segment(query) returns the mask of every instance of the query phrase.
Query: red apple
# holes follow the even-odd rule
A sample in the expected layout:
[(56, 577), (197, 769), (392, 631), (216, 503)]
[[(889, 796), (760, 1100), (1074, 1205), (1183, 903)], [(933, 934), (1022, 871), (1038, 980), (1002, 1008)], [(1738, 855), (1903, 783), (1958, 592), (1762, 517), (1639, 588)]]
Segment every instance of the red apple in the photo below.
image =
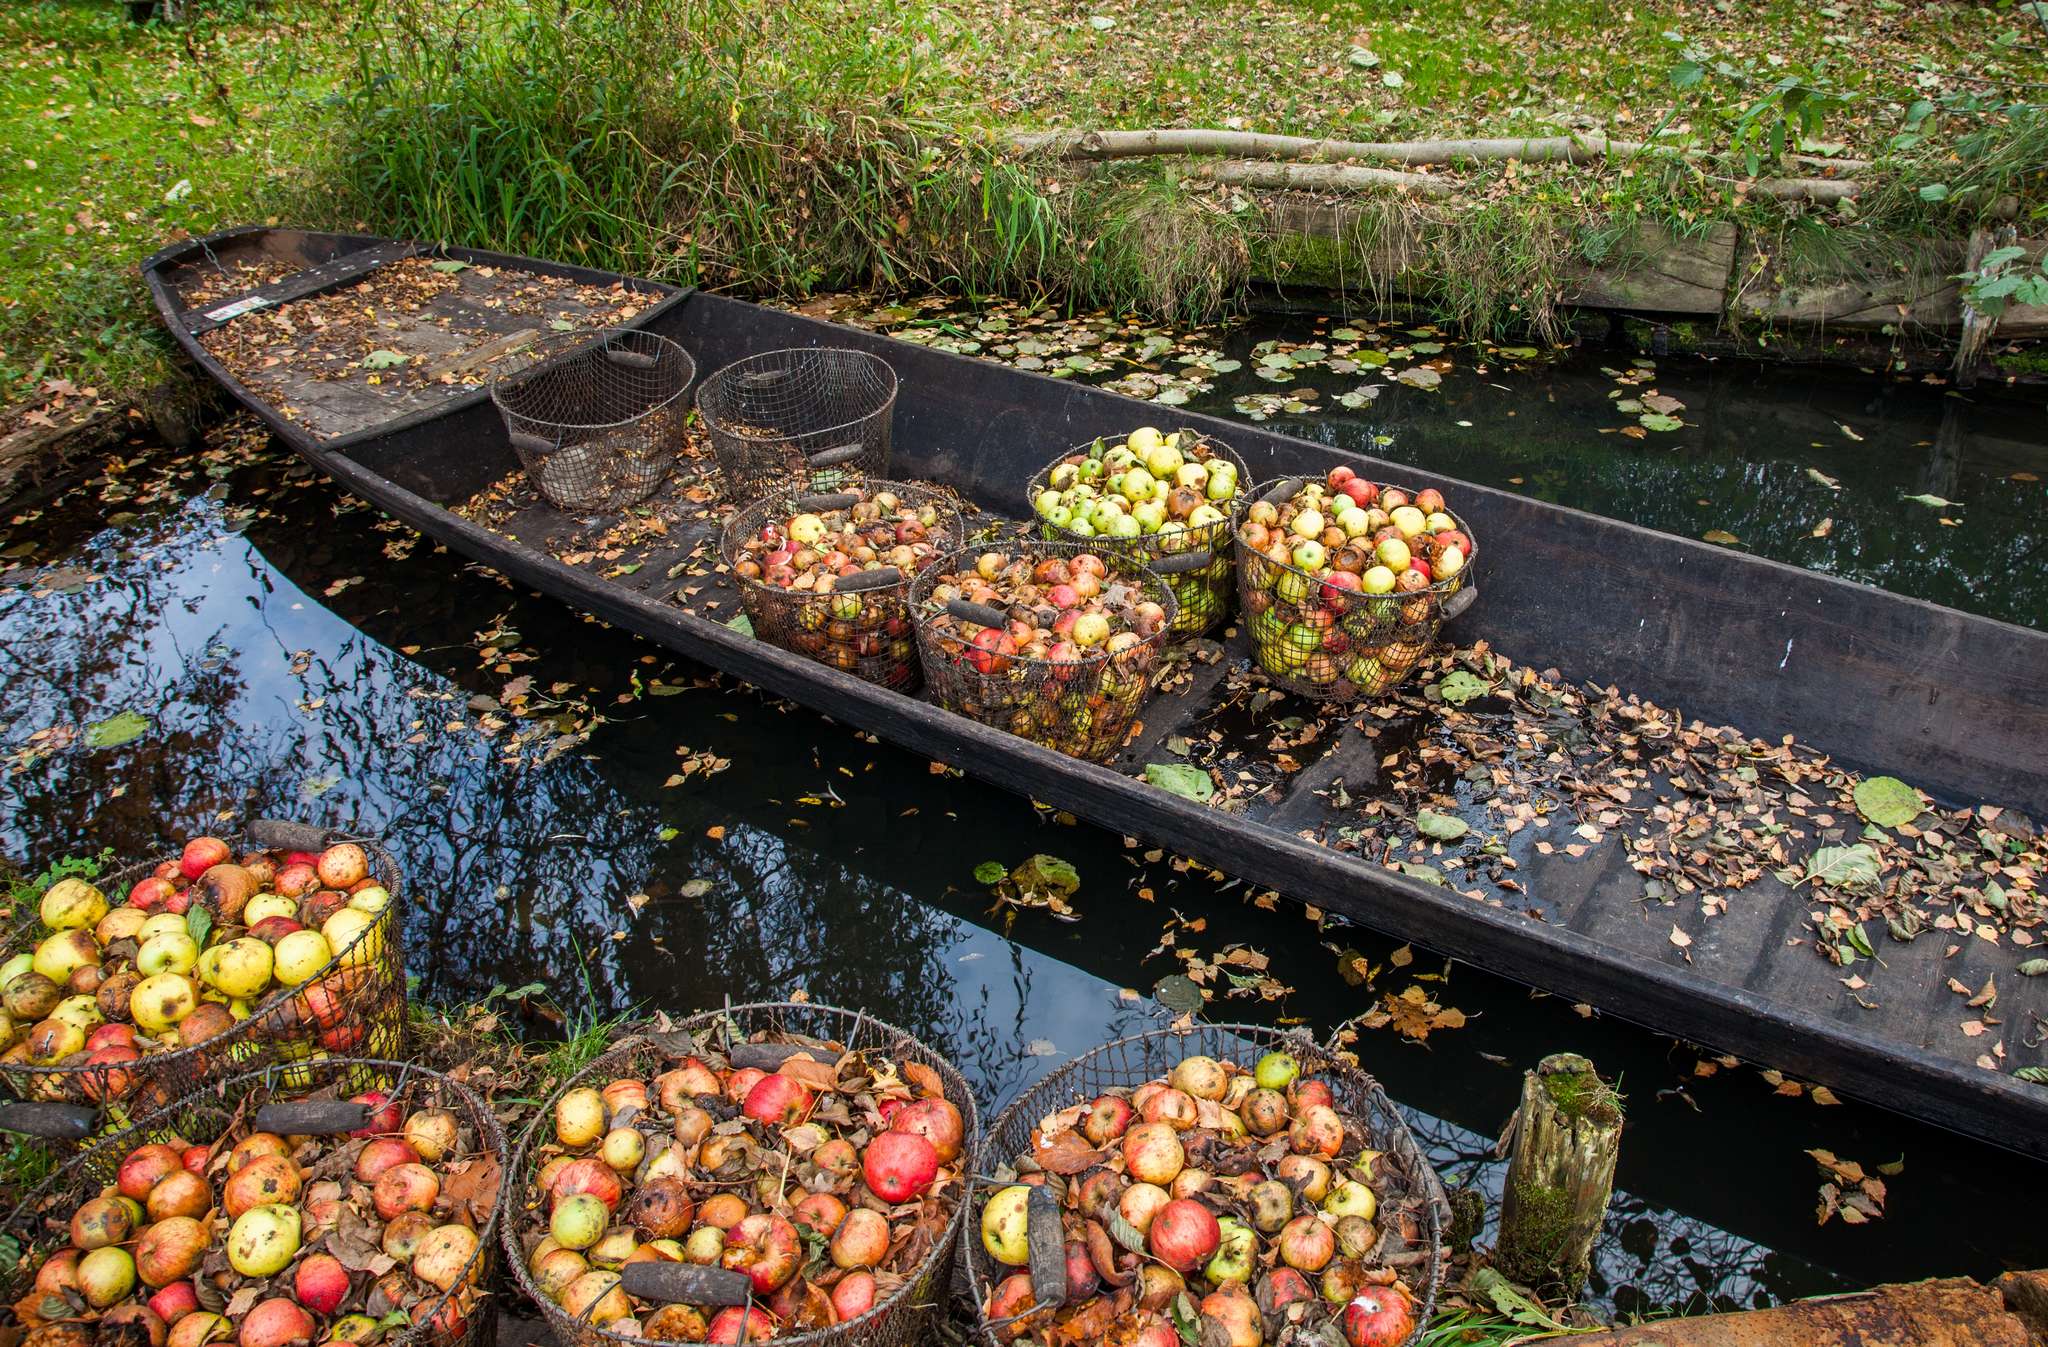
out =
[(1332, 1108), (1316, 1103), (1298, 1112), (1288, 1131), (1289, 1144), (1296, 1153), (1333, 1159), (1341, 1150), (1343, 1143), (1343, 1125), (1341, 1119)]
[(1216, 1347), (1260, 1347), (1263, 1337), (1262, 1318), (1256, 1301), (1239, 1285), (1234, 1283), (1203, 1298), (1198, 1309), (1203, 1322), (1200, 1335), (1204, 1343), (1214, 1343)]
[(831, 1297), (834, 1310), (840, 1322), (846, 1322), (859, 1317), (873, 1308), (877, 1297), (877, 1285), (873, 1275), (865, 1271), (857, 1271), (848, 1274), (832, 1287)]
[(1122, 1137), (1135, 1117), (1135, 1111), (1129, 1101), (1119, 1096), (1105, 1095), (1097, 1098), (1090, 1105), (1081, 1122), (1083, 1134), (1092, 1146), (1100, 1147)]
[(316, 1314), (333, 1315), (348, 1296), (351, 1286), (349, 1272), (332, 1254), (319, 1253), (305, 1259), (297, 1267), (294, 1278), (294, 1295), (300, 1305)]
[(380, 1091), (369, 1091), (352, 1097), (351, 1102), (365, 1105), (369, 1111), (364, 1127), (350, 1132), (351, 1138), (398, 1133), (403, 1123), (403, 1113), (399, 1104)]
[(379, 1136), (369, 1141), (358, 1154), (354, 1170), (357, 1181), (373, 1184), (388, 1170), (402, 1164), (417, 1163), (420, 1157), (410, 1144), (395, 1136)]
[(765, 1296), (779, 1288), (795, 1274), (801, 1260), (802, 1240), (795, 1227), (781, 1216), (756, 1214), (747, 1217), (729, 1231), (721, 1262), (725, 1268), (747, 1273), (757, 1294)]
[(722, 1310), (711, 1320), (706, 1341), (712, 1344), (731, 1344), (764, 1342), (772, 1338), (776, 1331), (775, 1321), (762, 1309), (733, 1306)]
[(887, 1255), (890, 1238), (888, 1222), (881, 1214), (865, 1207), (855, 1207), (848, 1212), (835, 1231), (829, 1243), (829, 1252), (834, 1265), (844, 1269), (876, 1268)]
[(174, 1325), (185, 1316), (197, 1310), (199, 1305), (194, 1284), (188, 1280), (178, 1280), (165, 1285), (148, 1298), (148, 1307), (168, 1324)]
[(239, 1347), (291, 1347), (295, 1344), (311, 1344), (318, 1330), (315, 1321), (301, 1306), (283, 1297), (274, 1297), (256, 1304), (241, 1320), (238, 1336)]
[(152, 1143), (137, 1148), (122, 1161), (117, 1171), (116, 1185), (121, 1195), (139, 1202), (145, 1201), (156, 1184), (169, 1174), (183, 1171), (182, 1153), (166, 1144)]
[(870, 1142), (862, 1158), (863, 1173), (869, 1188), (885, 1201), (895, 1205), (920, 1198), (936, 1177), (939, 1161), (935, 1148), (924, 1136), (909, 1132), (892, 1131), (883, 1133)]
[(1316, 1298), (1315, 1290), (1300, 1272), (1291, 1267), (1281, 1267), (1268, 1272), (1258, 1281), (1257, 1302), (1264, 1313), (1278, 1314), (1294, 1303), (1313, 1302)]
[(930, 1142), (941, 1164), (949, 1163), (960, 1156), (964, 1135), (964, 1124), (958, 1109), (944, 1098), (934, 1097), (912, 1102), (899, 1111), (889, 1122), (893, 1131), (916, 1133)]
[(439, 1195), (440, 1181), (433, 1171), (418, 1163), (406, 1163), (389, 1168), (374, 1182), (372, 1194), (373, 1205), (381, 1219), (389, 1221), (408, 1211), (430, 1211)]
[(1169, 1087), (1150, 1094), (1141, 1110), (1147, 1123), (1165, 1123), (1178, 1132), (1185, 1132), (1194, 1128), (1199, 1121), (1199, 1111), (1194, 1097), (1180, 1090)]
[(1171, 1200), (1156, 1213), (1147, 1236), (1147, 1247), (1165, 1263), (1183, 1273), (1193, 1272), (1214, 1256), (1220, 1244), (1221, 1232), (1217, 1218), (1207, 1206), (1196, 1200), (1183, 1198)]
[(182, 850), (179, 866), (180, 872), (186, 880), (196, 880), (211, 867), (232, 861), (232, 852), (227, 843), (221, 839), (210, 837), (199, 837), (187, 842)]
[(833, 1193), (812, 1193), (797, 1203), (792, 1213), (792, 1222), (828, 1240), (848, 1212), (846, 1204)]
[(1352, 1347), (1396, 1347), (1408, 1339), (1415, 1327), (1413, 1312), (1408, 1297), (1395, 1287), (1369, 1287), (1362, 1290), (1346, 1305), (1342, 1315), (1342, 1325), (1345, 1337)]
[(313, 866), (302, 862), (293, 862), (279, 869), (273, 881), (275, 892), (287, 898), (302, 898), (320, 888), (319, 878)]
[(1287, 1266), (1305, 1273), (1319, 1272), (1335, 1256), (1337, 1239), (1333, 1228), (1314, 1214), (1303, 1214), (1289, 1221), (1282, 1229), (1278, 1238), (1280, 1256)]
[(725, 1080), (723, 1090), (725, 1097), (735, 1103), (742, 1102), (751, 1091), (755, 1084), (765, 1077), (766, 1073), (757, 1068), (747, 1067), (732, 1072)]
[(171, 882), (165, 879), (151, 876), (138, 881), (131, 889), (125, 904), (149, 913), (163, 910), (168, 900), (176, 891)]
[(813, 1092), (800, 1081), (790, 1076), (775, 1074), (762, 1077), (746, 1094), (741, 1108), (745, 1116), (763, 1123), (789, 1125), (800, 1122), (808, 1114), (813, 1102)]
[(621, 1176), (600, 1158), (592, 1156), (572, 1160), (557, 1172), (549, 1189), (551, 1208), (562, 1200), (577, 1193), (588, 1193), (599, 1198), (609, 1210), (616, 1210), (624, 1196)]

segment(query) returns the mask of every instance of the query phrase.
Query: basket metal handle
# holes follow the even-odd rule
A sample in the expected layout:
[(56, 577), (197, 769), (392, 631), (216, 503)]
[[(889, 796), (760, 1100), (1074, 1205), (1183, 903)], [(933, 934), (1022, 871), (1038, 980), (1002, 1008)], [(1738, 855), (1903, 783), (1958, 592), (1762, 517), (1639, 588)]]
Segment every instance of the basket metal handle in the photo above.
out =
[(1147, 569), (1156, 575), (1172, 575), (1206, 568), (1213, 560), (1212, 551), (1206, 548), (1190, 552), (1171, 555), (1147, 562)]
[(0, 1130), (56, 1141), (80, 1141), (90, 1136), (98, 1117), (98, 1110), (90, 1106), (68, 1103), (15, 1101), (0, 1104)]
[(371, 1111), (365, 1104), (342, 1100), (274, 1101), (263, 1105), (257, 1111), (255, 1122), (256, 1130), (283, 1135), (331, 1135), (351, 1132), (365, 1128)]
[(1455, 619), (1474, 606), (1479, 596), (1478, 585), (1468, 584), (1455, 593), (1441, 605), (1441, 620), (1447, 622)]
[(1298, 494), (1305, 485), (1305, 480), (1300, 478), (1288, 478), (1280, 481), (1267, 490), (1260, 498), (1261, 503), (1280, 504)]
[(620, 1270), (620, 1286), (628, 1295), (665, 1302), (726, 1307), (747, 1305), (751, 1302), (752, 1280), (746, 1273), (719, 1267), (664, 1261), (625, 1264)]
[(636, 351), (608, 345), (602, 352), (604, 358), (618, 365), (637, 370), (653, 370), (659, 364), (656, 353)]
[(994, 607), (962, 599), (954, 599), (947, 602), (945, 611), (953, 617), (985, 627), (1006, 628), (1009, 621), (1007, 613)]
[(245, 830), (248, 840), (262, 850), (321, 851), (345, 837), (341, 832), (301, 821), (269, 818), (259, 818), (249, 822)]
[(855, 459), (865, 452), (866, 446), (861, 443), (853, 443), (824, 449), (808, 456), (807, 461), (811, 467), (820, 468), (835, 466)]
[(508, 430), (508, 439), (516, 451), (531, 455), (539, 455), (551, 453), (559, 446), (550, 438), (523, 431)]
[(903, 577), (899, 568), (892, 566), (884, 566), (837, 579), (834, 584), (833, 593), (848, 593), (888, 587), (901, 582)]
[(828, 511), (848, 508), (858, 503), (860, 498), (856, 493), (844, 492), (808, 495), (800, 497), (792, 502), (792, 507), (800, 511)]

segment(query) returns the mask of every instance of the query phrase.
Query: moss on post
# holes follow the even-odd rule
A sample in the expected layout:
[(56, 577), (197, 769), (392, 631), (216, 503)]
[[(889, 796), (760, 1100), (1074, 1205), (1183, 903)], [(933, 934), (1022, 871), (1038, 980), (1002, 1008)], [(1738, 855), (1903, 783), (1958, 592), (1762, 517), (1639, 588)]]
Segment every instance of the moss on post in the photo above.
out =
[(1572, 1053), (1548, 1057), (1525, 1076), (1522, 1100), (1511, 1126), (1513, 1145), (1494, 1262), (1502, 1273), (1543, 1293), (1575, 1297), (1584, 1282), (1610, 1197), (1623, 1119), (1620, 1096), (1599, 1077), (1590, 1061)]

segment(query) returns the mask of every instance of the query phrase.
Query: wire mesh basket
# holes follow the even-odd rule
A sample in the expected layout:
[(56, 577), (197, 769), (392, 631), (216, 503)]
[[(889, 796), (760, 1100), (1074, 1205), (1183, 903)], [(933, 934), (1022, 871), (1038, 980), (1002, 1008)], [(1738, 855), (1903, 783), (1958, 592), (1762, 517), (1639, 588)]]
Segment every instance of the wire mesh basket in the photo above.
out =
[[(378, 1347), (465, 1347), (489, 1341), (496, 1328), (486, 1289), (495, 1252), (507, 1140), (487, 1105), (468, 1088), (441, 1074), (397, 1061), (338, 1057), (218, 1077), (77, 1153), (36, 1186), (8, 1216), (6, 1231), (24, 1247), (0, 1279), (0, 1293), (17, 1324), (44, 1347), (148, 1347), (165, 1339), (165, 1320), (143, 1302), (170, 1287), (191, 1286), (196, 1302), (177, 1322), (201, 1313), (240, 1319), (263, 1297), (293, 1297), (298, 1265), (317, 1253), (333, 1253), (351, 1273), (339, 1305), (314, 1319), (316, 1343), (336, 1326), (381, 1334)], [(189, 1272), (177, 1262), (139, 1268), (132, 1293), (98, 1310), (63, 1284), (77, 1275), (38, 1278), (47, 1260), (61, 1263), (72, 1244), (72, 1216), (80, 1206), (113, 1190), (127, 1158), (141, 1146), (164, 1143), (185, 1154), (199, 1147), (208, 1202), (223, 1202), (222, 1167), (232, 1146), (256, 1131), (294, 1138), (332, 1138), (305, 1171), (297, 1200), (278, 1199), (298, 1211), (302, 1247), (274, 1277), (244, 1277), (226, 1264), (218, 1235)], [(357, 1150), (373, 1141), (374, 1114), (345, 1100), (371, 1090), (388, 1096), (403, 1118), (421, 1109), (446, 1109), (455, 1119), (454, 1143), (433, 1167), (440, 1179), (429, 1220), (466, 1227), (477, 1237), (465, 1260), (456, 1248), (446, 1290), (413, 1274), (407, 1261), (380, 1258), (378, 1218), (355, 1213), (343, 1193)], [(232, 1339), (238, 1325), (208, 1320), (182, 1336), (196, 1344)], [(172, 1219), (145, 1226), (131, 1247), (137, 1264), (148, 1263), (149, 1230)]]
[[(1366, 592), (1360, 577), (1373, 566), (1371, 538), (1362, 537), (1329, 547), (1333, 570), (1316, 575), (1295, 564), (1285, 544), (1268, 540), (1263, 551), (1245, 538), (1255, 523), (1250, 505), (1240, 512), (1235, 542), (1240, 603), (1257, 665), (1270, 680), (1289, 691), (1317, 700), (1347, 700), (1380, 696), (1402, 683), (1434, 648), (1443, 623), (1466, 607), (1477, 592), (1468, 588), (1471, 570), (1383, 594)], [(1263, 486), (1250, 501), (1284, 507), (1304, 486), (1297, 478)], [(1460, 531), (1471, 537), (1462, 520), (1451, 514)]]
[[(1199, 636), (1213, 629), (1228, 616), (1234, 595), (1231, 537), (1236, 494), (1212, 501), (1199, 485), (1179, 488), (1196, 493), (1193, 498), (1174, 499), (1174, 489), (1164, 488), (1154, 497), (1166, 513), (1166, 523), (1133, 536), (1097, 536), (1092, 546), (1120, 551), (1163, 577), (1179, 604), (1169, 635), (1174, 638)], [(1065, 494), (1072, 483), (1054, 481), (1064, 466), (1074, 468), (1075, 480), (1107, 482), (1120, 474), (1117, 461), (1106, 457), (1104, 441), (1099, 439), (1067, 451), (1034, 476), (1027, 490), (1025, 505), (1039, 521), (1045, 539), (1071, 542), (1081, 535), (1048, 519), (1038, 505), (1045, 492)], [(1214, 460), (1230, 464), (1232, 485), (1248, 489), (1251, 479), (1240, 456), (1225, 443), (1188, 427), (1168, 432), (1185, 461), (1206, 466)], [(1182, 521), (1203, 503), (1218, 511), (1222, 518), (1191, 526)], [(1090, 462), (1098, 465), (1092, 473), (1083, 465)]]
[(884, 477), (888, 471), (897, 376), (886, 360), (866, 352), (830, 347), (775, 350), (748, 357), (719, 370), (705, 380), (697, 395), (697, 405), (730, 499), (749, 500), (792, 483), (801, 491), (833, 491), (863, 476)]
[[(907, 691), (916, 684), (919, 669), (907, 596), (918, 570), (964, 544), (964, 531), (957, 499), (936, 487), (869, 479), (838, 493), (805, 495), (781, 490), (730, 515), (723, 534), (720, 555), (735, 577), (756, 637), (887, 688)], [(845, 564), (867, 567), (852, 575), (811, 575), (818, 563), (799, 550), (787, 564), (792, 574), (782, 574), (774, 563), (764, 566), (747, 544), (765, 541), (765, 530), (774, 530), (777, 551), (797, 544), (787, 536), (791, 519), (814, 514), (828, 537), (843, 537), (849, 528), (863, 534), (864, 555), (849, 557)]]
[[(1299, 1079), (1325, 1082), (1344, 1127), (1342, 1156), (1373, 1150), (1369, 1183), (1377, 1198), (1373, 1241), (1356, 1262), (1396, 1272), (1411, 1294), (1414, 1323), (1425, 1325), (1432, 1314), (1444, 1266), (1443, 1236), (1449, 1210), (1440, 1182), (1398, 1109), (1374, 1079), (1300, 1033), (1244, 1024), (1198, 1025), (1158, 1029), (1106, 1043), (1059, 1067), (1008, 1106), (990, 1126), (975, 1166), (979, 1186), (962, 1233), (961, 1257), (983, 1340), (991, 1347), (1032, 1340), (1074, 1308), (992, 1316), (988, 1311), (999, 1283), (1019, 1269), (997, 1263), (978, 1237), (980, 1207), (993, 1191), (985, 1176), (1037, 1170), (1062, 1199), (1063, 1225), (1086, 1226), (1083, 1196), (1090, 1175), (1110, 1172), (1095, 1166), (1066, 1177), (1037, 1162), (1041, 1123), (1054, 1115), (1113, 1091), (1126, 1095), (1145, 1082), (1162, 1080), (1187, 1056), (1204, 1056), (1249, 1070), (1268, 1052), (1286, 1051), (1299, 1061)], [(1111, 1325), (1093, 1324), (1090, 1337), (1108, 1342), (1149, 1342), (1128, 1314)], [(1207, 1161), (1220, 1174), (1228, 1163), (1247, 1163), (1264, 1178), (1273, 1178), (1274, 1163), (1261, 1148)], [(1220, 1210), (1239, 1202), (1227, 1181), (1203, 1191)], [(1113, 1243), (1086, 1233), (1084, 1248), (1100, 1243), (1113, 1262), (1125, 1261)], [(1287, 1320), (1267, 1313), (1264, 1340), (1275, 1341)], [(1152, 1315), (1167, 1326), (1166, 1341), (1180, 1341), (1168, 1310)], [(1075, 1340), (1055, 1331), (1054, 1340)], [(1320, 1340), (1304, 1332), (1299, 1341)]]
[(549, 503), (567, 512), (588, 513), (616, 510), (648, 498), (667, 480), (683, 450), (688, 403), (684, 396), (696, 375), (695, 361), (679, 344), (646, 330), (612, 329), (557, 334), (534, 345), (535, 365), (498, 375), (490, 389), (513, 447), (534, 486)]
[[(774, 1315), (775, 1299), (757, 1302), (748, 1288), (735, 1295), (717, 1281), (723, 1269), (702, 1268), (686, 1293), (708, 1297), (700, 1301), (675, 1298), (686, 1292), (629, 1277), (630, 1258), (611, 1285), (648, 1303), (669, 1302), (646, 1317), (593, 1322), (601, 1296), (575, 1315), (543, 1290), (530, 1264), (549, 1239), (539, 1177), (549, 1161), (543, 1152), (560, 1151), (553, 1134), (556, 1102), (571, 1090), (633, 1080), (648, 1089), (654, 1121), (672, 1130), (676, 1123), (661, 1110), (658, 1077), (694, 1057), (739, 1064), (743, 1055), (773, 1071), (792, 1045), (831, 1054), (860, 1053), (885, 1057), (904, 1078), (928, 1069), (963, 1123), (959, 1165), (963, 1170), (981, 1141), (974, 1093), (947, 1059), (906, 1032), (862, 1012), (817, 1004), (784, 1002), (737, 1005), (670, 1022), (644, 1023), (568, 1081), (542, 1108), (520, 1142), (509, 1212), (503, 1228), (504, 1250), (519, 1288), (538, 1305), (562, 1347), (632, 1347), (682, 1331), (701, 1341), (703, 1312), (720, 1304), (739, 1311), (740, 1326), (749, 1326), (755, 1313)], [(865, 1313), (824, 1326), (807, 1326), (800, 1317), (772, 1321), (774, 1341), (791, 1347), (828, 1347), (857, 1342), (864, 1347), (903, 1347), (924, 1337), (944, 1308), (967, 1204), (964, 1182), (943, 1195), (953, 1206), (928, 1248), (918, 1252), (911, 1267), (877, 1277), (882, 1291)], [(708, 1171), (700, 1144), (684, 1181), (700, 1201), (746, 1186)], [(726, 1119), (739, 1113), (736, 1103), (697, 1093), (691, 1101)], [(726, 1121), (717, 1132), (737, 1136), (741, 1125)], [(714, 1329), (712, 1341), (740, 1341), (743, 1335), (720, 1336)], [(768, 1335), (752, 1329), (743, 1334), (749, 1342)], [(634, 1116), (608, 1109), (614, 1122)], [(859, 1205), (851, 1191), (846, 1206)], [(786, 1287), (807, 1280), (798, 1274)]]
[[(926, 569), (912, 587), (911, 606), (925, 681), (940, 706), (1086, 761), (1104, 761), (1122, 746), (1151, 692), (1151, 675), (1177, 611), (1177, 601), (1163, 579), (1125, 555), (1072, 543), (1024, 541), (993, 549), (967, 548)], [(1122, 615), (1124, 630), (1085, 640), (1074, 608), (1052, 593), (1084, 568), (1096, 569), (1095, 586), (1106, 607)], [(943, 579), (954, 573), (979, 579), (959, 584)], [(1007, 594), (989, 584), (992, 577), (1007, 585)], [(1034, 593), (1020, 598), (1026, 582)], [(1024, 653), (1044, 647), (1043, 656)]]
[[(299, 985), (274, 991), (227, 1028), (192, 1045), (142, 1053), (135, 1057), (80, 1051), (55, 1064), (36, 1065), (16, 1047), (0, 1058), (0, 1079), (15, 1101), (0, 1103), (0, 1128), (58, 1141), (79, 1142), (104, 1126), (118, 1127), (199, 1087), (223, 1073), (312, 1061), (331, 1054), (396, 1054), (404, 1026), (405, 984), (401, 938), (403, 873), (395, 859), (374, 839), (335, 832), (314, 825), (281, 820), (253, 820), (248, 827), (244, 853), (311, 854), (345, 841), (363, 848), (370, 878), (393, 895), (348, 944)], [(103, 885), (109, 895), (123, 896), (176, 856), (124, 867)], [(231, 932), (240, 913), (211, 911), (216, 933)], [(212, 903), (201, 884), (197, 903)]]

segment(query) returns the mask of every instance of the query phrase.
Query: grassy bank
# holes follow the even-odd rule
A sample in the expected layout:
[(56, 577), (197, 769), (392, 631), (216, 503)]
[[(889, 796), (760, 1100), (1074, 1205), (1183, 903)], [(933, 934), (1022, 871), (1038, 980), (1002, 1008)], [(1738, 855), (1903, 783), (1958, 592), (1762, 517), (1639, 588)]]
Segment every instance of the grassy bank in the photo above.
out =
[[(1372, 287), (1374, 257), (1394, 231), (1417, 240), (1441, 281), (1430, 301), (1441, 315), (1484, 328), (1545, 323), (1559, 276), (1646, 219), (1685, 233), (1736, 218), (1760, 236), (1788, 239), (1795, 266), (1853, 271), (1905, 233), (1954, 237), (2010, 196), (2023, 229), (2040, 225), (2048, 125), (2031, 102), (2048, 83), (2048, 31), (2026, 9), (1991, 4), (1723, 5), (1687, 0), (1474, 9), (1461, 0), (1227, 0), (1194, 16), (1124, 0), (1020, 6), (988, 0), (774, 5), (758, 0), (439, 4), (427, 0), (217, 5), (183, 29), (133, 28), (106, 0), (42, 0), (0, 11), (15, 74), (0, 98), (0, 206), (12, 228), (0, 291), (0, 402), (130, 391), (165, 370), (165, 345), (141, 302), (132, 264), (170, 235), (254, 219), (352, 223), (786, 297), (845, 287), (1003, 292), (1201, 318), (1231, 303), (1275, 250), (1248, 192), (1186, 181), (1184, 162), (1144, 161), (1079, 167), (1014, 157), (1007, 136), (1032, 129), (1203, 126), (1370, 139), (1587, 133), (1688, 143), (1703, 159), (1465, 168), (1454, 199), (1373, 198), (1378, 229), (1353, 230), (1332, 265)], [(1807, 171), (1776, 151), (1877, 159), (1860, 203), (1787, 206), (1750, 195), (1751, 174)]]

